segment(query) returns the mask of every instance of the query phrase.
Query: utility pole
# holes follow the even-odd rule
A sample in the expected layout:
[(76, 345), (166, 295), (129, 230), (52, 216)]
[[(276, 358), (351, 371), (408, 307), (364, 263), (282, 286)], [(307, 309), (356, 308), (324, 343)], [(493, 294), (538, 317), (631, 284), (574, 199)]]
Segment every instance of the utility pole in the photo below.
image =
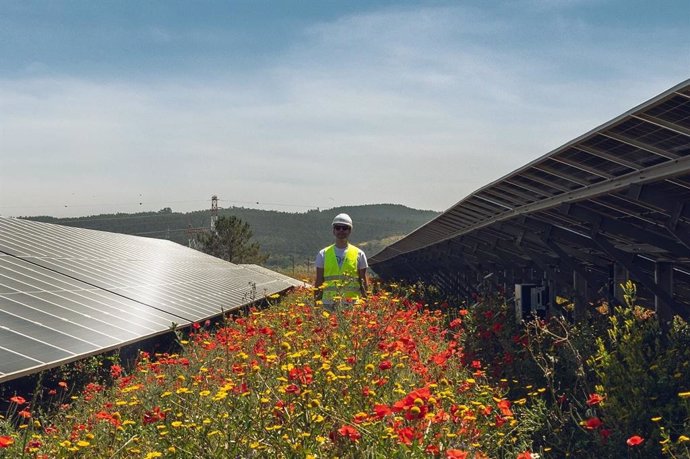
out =
[(216, 230), (216, 224), (218, 217), (218, 199), (217, 195), (213, 195), (211, 199), (212, 199), (211, 214), (211, 231), (215, 232)]
[(218, 199), (217, 195), (213, 195), (211, 199), (212, 203), (211, 208), (211, 218), (210, 227), (192, 227), (191, 222), (188, 226), (186, 232), (188, 239), (188, 245), (190, 248), (199, 249), (199, 244), (196, 235), (201, 233), (210, 232), (208, 231), (215, 232), (215, 228), (218, 217)]

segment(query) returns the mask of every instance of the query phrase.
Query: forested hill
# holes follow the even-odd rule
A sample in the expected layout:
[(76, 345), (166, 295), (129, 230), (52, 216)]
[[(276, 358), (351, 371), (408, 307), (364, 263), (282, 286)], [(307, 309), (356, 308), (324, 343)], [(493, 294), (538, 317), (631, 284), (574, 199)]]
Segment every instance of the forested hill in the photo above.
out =
[[(267, 265), (288, 267), (293, 263), (300, 265), (312, 262), (317, 251), (332, 242), (331, 221), (336, 214), (346, 211), (353, 219), (355, 227), (350, 241), (360, 247), (370, 256), (396, 240), (437, 216), (439, 212), (412, 209), (402, 205), (390, 204), (378, 204), (334, 208), (325, 210), (313, 210), (301, 213), (293, 213), (234, 207), (219, 210), (219, 215), (233, 215), (249, 223), (254, 234), (254, 238), (270, 256)], [(210, 227), (211, 210), (182, 213), (174, 212), (168, 207), (157, 212), (105, 214), (86, 217), (61, 219), (50, 217), (29, 217), (33, 220), (113, 232), (168, 239), (186, 245), (188, 241), (187, 228)]]

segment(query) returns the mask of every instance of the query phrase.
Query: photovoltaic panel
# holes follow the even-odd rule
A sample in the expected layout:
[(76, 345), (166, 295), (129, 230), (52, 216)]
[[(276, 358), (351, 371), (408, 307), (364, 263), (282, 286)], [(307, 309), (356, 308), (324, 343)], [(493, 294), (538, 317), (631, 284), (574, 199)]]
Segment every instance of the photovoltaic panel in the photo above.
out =
[[(684, 124), (690, 119), (690, 79), (614, 119), (471, 194), (439, 216), (370, 258), (370, 264), (375, 270), (379, 267), (390, 272), (398, 264), (404, 266), (408, 261), (394, 262), (395, 258), (429, 249), (434, 251), (434, 246), (473, 231), (478, 231), (496, 221), (507, 221), (517, 215), (536, 215), (535, 208), (543, 209), (542, 200), (555, 207), (577, 201), (594, 200), (599, 196), (619, 192), (629, 185), (655, 187), (664, 180), (687, 174), (690, 152), (690, 132)], [(523, 195), (517, 196), (507, 204), (499, 198), (496, 189), (504, 187), (506, 183), (523, 187), (522, 193), (532, 191), (544, 196), (536, 202)], [(444, 217), (448, 212), (482, 212), (486, 215), (481, 220), (454, 224), (455, 230), (448, 231)], [(675, 197), (681, 190), (677, 188), (669, 198)], [(478, 198), (488, 198), (479, 204)], [(648, 175), (648, 171), (654, 172), (654, 176)]]
[(260, 267), (235, 265), (169, 241), (145, 238), (0, 217), (0, 382), (46, 368), (135, 342), (168, 331), (173, 323), (183, 326), (232, 310), (302, 283)]
[(0, 381), (16, 373), (22, 373), (54, 363), (65, 362), (136, 341), (143, 336), (154, 335), (164, 331), (180, 319), (166, 312), (159, 311), (44, 268), (13, 256), (0, 255)]
[(587, 282), (591, 294), (608, 299), (617, 292), (619, 281), (626, 276), (638, 283), (648, 296), (653, 295), (656, 309), (664, 314), (690, 315), (690, 112), (690, 79), (642, 104), (472, 193), (434, 219), (369, 258), (370, 266), (383, 278), (440, 283), (451, 291), (471, 297), (475, 277), (489, 272), (496, 275), (492, 281), (507, 283), (506, 279), (548, 280), (552, 285), (571, 286), (576, 278)]

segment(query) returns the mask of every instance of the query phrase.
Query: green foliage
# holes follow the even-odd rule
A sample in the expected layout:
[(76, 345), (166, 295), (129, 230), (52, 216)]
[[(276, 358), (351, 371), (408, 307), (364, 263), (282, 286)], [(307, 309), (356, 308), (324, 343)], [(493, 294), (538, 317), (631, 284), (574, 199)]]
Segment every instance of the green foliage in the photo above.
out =
[[(543, 398), (531, 397), (527, 392), (528, 409), (543, 414), (543, 428), (534, 431), (534, 440), (540, 451), (556, 457), (586, 457), (607, 458), (630, 457), (657, 457), (664, 453), (674, 457), (687, 457), (690, 428), (690, 347), (690, 326), (679, 317), (675, 318), (669, 330), (663, 330), (654, 312), (635, 304), (635, 288), (631, 282), (625, 286), (627, 306), (615, 308), (610, 314), (607, 307), (598, 308), (585, 320), (574, 324), (563, 317), (555, 316), (546, 321), (533, 321), (525, 324), (526, 348), (533, 366), (523, 363), (520, 368), (523, 374), (511, 382), (521, 381), (518, 387), (511, 387), (511, 393), (518, 397), (520, 386), (530, 388), (543, 386), (546, 390)], [(627, 440), (636, 435), (643, 439), (641, 444), (629, 447)]]
[[(464, 327), (463, 345), (465, 363), (470, 366), (481, 363), (491, 381), (504, 385), (508, 397), (520, 408), (521, 426), (531, 425), (532, 450), (546, 457), (580, 457), (603, 458), (636, 457), (688, 457), (690, 440), (690, 325), (677, 316), (667, 330), (662, 328), (655, 313), (635, 304), (635, 287), (630, 282), (626, 287), (627, 306), (610, 310), (606, 304), (593, 308), (585, 319), (575, 323), (560, 315), (516, 324), (511, 304), (495, 293), (482, 295), (471, 305), (461, 305), (451, 317), (459, 319)], [(432, 286), (417, 286), (417, 291), (435, 298), (437, 303), (442, 304)], [(641, 436), (642, 442), (631, 447), (626, 441), (634, 436)]]
[(259, 264), (263, 263), (268, 259), (268, 255), (262, 253), (259, 244), (251, 241), (252, 237), (252, 231), (248, 223), (244, 222), (238, 218), (233, 216), (222, 216), (218, 218), (215, 227), (215, 231), (207, 233), (202, 233), (199, 237), (200, 247), (203, 252), (233, 263), (250, 263)]
[(524, 346), (525, 342), (523, 333), (514, 319), (513, 309), (506, 303), (503, 297), (495, 294), (490, 294), (478, 298), (474, 304), (461, 311), (460, 317), (467, 331), (464, 344), (467, 361), (477, 360), (485, 363), (494, 371), (490, 376), (497, 380), (512, 380), (520, 377), (526, 372), (525, 365), (534, 366), (529, 360)]
[[(105, 419), (90, 399), (82, 407), (98, 432), (121, 436), (125, 448), (172, 446), (181, 455), (177, 435), (190, 425), (201, 449), (209, 445), (258, 448), (267, 440), (296, 442), (295, 430), (274, 431), (275, 410), (289, 396), (296, 409), (305, 407), (306, 414), (295, 415), (288, 410), (279, 418), (306, 433), (312, 409), (318, 411), (331, 434), (358, 413), (371, 418), (371, 401), (390, 405), (423, 383), (410, 370), (425, 369), (418, 373), (444, 407), (444, 412), (455, 417), (461, 408), (469, 417), (457, 418), (459, 428), (471, 420), (483, 422), (477, 443), (494, 457), (515, 457), (516, 452), (529, 450), (544, 458), (690, 457), (690, 325), (678, 316), (664, 329), (653, 312), (637, 305), (634, 284), (625, 285), (627, 306), (610, 310), (606, 305), (592, 310), (586, 319), (575, 324), (561, 316), (517, 324), (511, 304), (498, 294), (479, 295), (473, 305), (443, 300), (441, 291), (432, 285), (391, 285), (392, 293), (376, 284), (368, 305), (349, 315), (355, 328), (343, 328), (348, 322), (310, 305), (311, 291), (305, 291), (289, 306), (277, 304), (263, 312), (226, 321), (223, 341), (215, 342), (205, 329), (179, 338), (193, 359), (167, 355), (165, 361), (174, 363), (163, 377), (157, 362), (148, 361), (136, 380), (116, 385), (117, 396), (106, 395), (101, 384), (85, 384), (89, 397), (104, 397), (102, 408), (118, 410), (117, 418)], [(122, 371), (115, 356), (112, 361), (92, 359), (45, 376), (36, 384), (54, 398), (43, 401), (37, 389), (30, 408), (36, 418), (48, 415), (39, 405), (68, 402), (84, 375), (99, 374), (102, 382)], [(390, 430), (404, 426), (393, 423), (384, 431), (381, 425), (361, 424), (363, 437), (376, 439), (389, 456), (424, 456), (417, 443), (402, 447)], [(204, 386), (215, 379), (225, 387), (231, 374), (238, 388), (244, 383), (264, 390), (253, 392), (235, 391), (225, 419), (218, 415), (223, 403), (204, 404), (218, 389)], [(298, 367), (308, 364), (314, 369), (314, 385), (304, 387), (303, 398), (287, 393), (290, 365)], [(152, 426), (139, 422), (150, 408), (139, 404), (148, 398), (133, 391), (150, 391), (149, 403), (162, 406), (167, 416), (165, 438)], [(433, 426), (431, 435), (424, 417), (423, 438), (443, 439), (438, 445), (465, 448), (476, 446)], [(0, 434), (12, 434), (20, 451), (30, 438), (30, 427), (14, 433), (17, 407), (11, 407), (12, 423), (0, 421)], [(367, 452), (339, 439), (328, 452), (334, 455), (365, 457)], [(245, 442), (262, 409), (268, 414), (256, 433), (255, 441)], [(72, 413), (54, 426), (71, 436)], [(377, 379), (382, 373), (401, 370), (399, 380)], [(152, 439), (136, 445), (127, 440), (143, 432)], [(301, 443), (317, 449), (316, 430)], [(385, 371), (377, 365), (385, 358), (395, 360)], [(294, 456), (292, 449), (276, 449), (278, 455)], [(163, 380), (175, 383), (163, 397)], [(103, 438), (96, 436), (98, 447), (109, 447)], [(365, 393), (376, 399), (349, 399)], [(130, 399), (130, 403), (113, 405), (112, 401)], [(236, 435), (235, 439), (220, 441), (222, 435)], [(320, 438), (329, 446), (326, 433), (320, 433)], [(59, 385), (64, 378), (70, 381), (68, 386)], [(185, 411), (179, 406), (189, 397)], [(304, 401), (318, 399), (312, 407)], [(439, 409), (437, 420), (446, 419)], [(194, 370), (185, 377), (181, 371)], [(308, 351), (299, 346), (313, 345)], [(319, 397), (317, 387), (325, 389)], [(378, 311), (375, 304), (386, 305)]]
[(614, 429), (614, 439), (634, 433), (648, 439), (640, 450), (652, 455), (666, 434), (675, 439), (686, 430), (690, 414), (687, 405), (679, 403), (678, 394), (690, 388), (690, 329), (687, 323), (679, 317), (675, 318), (668, 332), (663, 332), (657, 317), (653, 312), (635, 304), (634, 286), (629, 282), (626, 289), (627, 306), (616, 308), (610, 317), (607, 334), (597, 339), (597, 350), (589, 361), (596, 375), (600, 391), (606, 394), (606, 401), (603, 407), (604, 421)]
[[(351, 240), (371, 257), (386, 246), (437, 216), (438, 212), (413, 209), (401, 205), (387, 204), (372, 205), (352, 206), (296, 213), (262, 210), (239, 207), (219, 209), (219, 216), (234, 216), (249, 224), (252, 229), (255, 241), (272, 256), (265, 262), (272, 267), (290, 268), (294, 265), (312, 264), (317, 251), (334, 241), (331, 229), (332, 217), (344, 211), (353, 217), (355, 225)], [(210, 228), (211, 210), (179, 213), (167, 207), (156, 212), (106, 214), (84, 217), (59, 219), (51, 217), (31, 217), (32, 220), (84, 228), (167, 239), (184, 245), (188, 244), (187, 228)]]
[[(444, 328), (444, 315), (385, 292), (332, 313), (313, 303), (312, 291), (304, 289), (263, 310), (253, 309), (227, 320), (217, 330), (199, 326), (178, 342), (184, 347), (179, 354), (141, 354), (141, 358), (128, 374), (119, 374), (111, 387), (88, 385), (82, 394), (75, 394), (72, 403), (51, 417), (36, 413), (28, 400), (14, 401), (7, 416), (25, 424), (0, 427), (0, 439), (5, 435), (0, 457), (62, 457), (126, 457), (150, 459), (158, 457), (202, 458), (229, 457), (340, 457), (347, 458), (421, 457), (529, 458), (530, 432), (541, 424), (539, 417), (504, 398), (501, 389), (488, 384), (481, 372), (465, 366), (460, 358), (461, 349)], [(16, 409), (27, 409), (26, 415), (18, 414)]]
[(595, 320), (574, 324), (561, 316), (553, 316), (546, 321), (534, 320), (524, 324), (525, 328), (524, 342), (530, 364), (526, 363), (522, 365), (523, 373), (517, 380), (529, 386), (537, 386), (544, 389), (543, 398), (531, 401), (534, 408), (544, 413), (543, 429), (534, 432), (534, 437), (543, 450), (560, 457), (570, 456), (581, 457), (598, 457), (605, 438), (586, 427), (586, 421), (597, 417), (596, 409), (586, 403), (589, 397), (594, 392), (593, 373), (586, 363), (595, 350), (596, 336), (601, 333), (600, 320)]

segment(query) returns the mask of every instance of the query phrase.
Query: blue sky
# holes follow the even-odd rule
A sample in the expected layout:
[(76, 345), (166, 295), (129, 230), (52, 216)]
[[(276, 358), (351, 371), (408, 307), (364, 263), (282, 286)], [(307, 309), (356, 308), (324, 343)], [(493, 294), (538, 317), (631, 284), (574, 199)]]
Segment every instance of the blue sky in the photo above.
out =
[(539, 0), (446, 2), (320, 1), (135, 2), (131, 1), (0, 1), (0, 215), (43, 215), (70, 216), (171, 208), (184, 211), (209, 207), (211, 194), (219, 195), (223, 207), (235, 205), (293, 211), (357, 204), (392, 202), (425, 209), (443, 210), (479, 188), (690, 77), (690, 1)]

